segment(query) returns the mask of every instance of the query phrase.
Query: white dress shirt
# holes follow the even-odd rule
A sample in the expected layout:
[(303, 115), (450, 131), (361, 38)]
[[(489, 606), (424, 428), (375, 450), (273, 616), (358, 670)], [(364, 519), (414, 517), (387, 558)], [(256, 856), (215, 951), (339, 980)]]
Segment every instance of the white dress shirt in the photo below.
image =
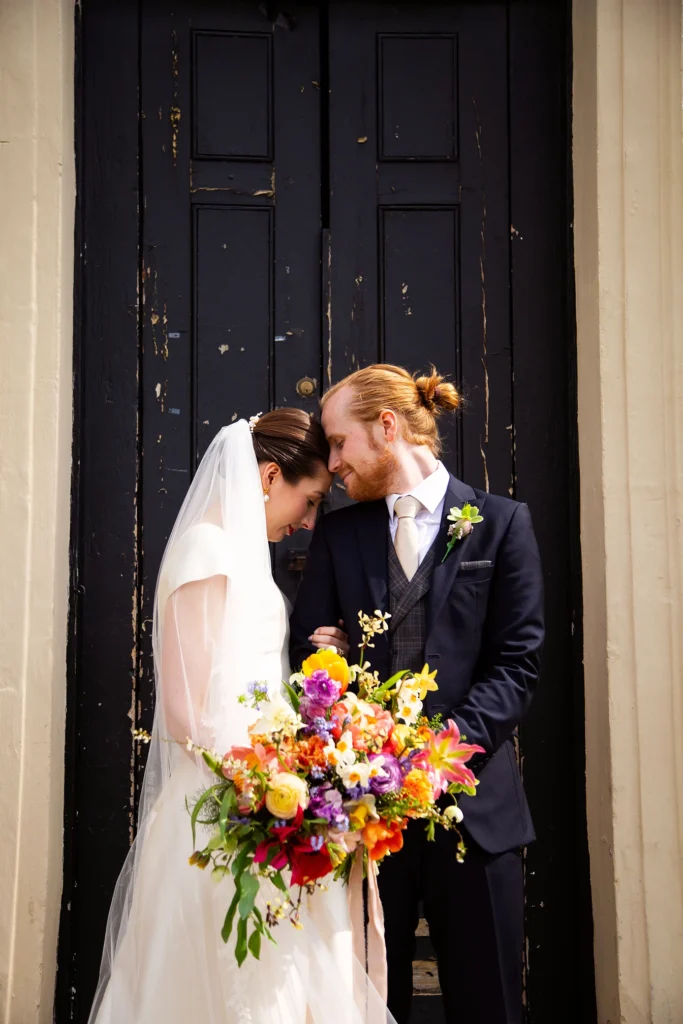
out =
[[(443, 463), (439, 462), (435, 471), (405, 494), (416, 497), (424, 507), (417, 513), (415, 521), (418, 531), (418, 565), (422, 561), (437, 537), (442, 520), (446, 493), (450, 478), (449, 473)], [(397, 500), (406, 495), (392, 494), (385, 497), (389, 513), (391, 537), (395, 542), (398, 520), (394, 513), (394, 507)]]

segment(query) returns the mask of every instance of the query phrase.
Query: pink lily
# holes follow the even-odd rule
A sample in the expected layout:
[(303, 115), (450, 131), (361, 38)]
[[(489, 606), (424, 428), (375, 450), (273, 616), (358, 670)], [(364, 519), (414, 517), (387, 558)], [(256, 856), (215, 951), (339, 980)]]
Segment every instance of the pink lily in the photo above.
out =
[(478, 745), (462, 743), (459, 730), (455, 722), (449, 718), (446, 728), (431, 738), (427, 750), (427, 760), (435, 785), (435, 796), (446, 791), (450, 784), (454, 784), (473, 796), (477, 782), (473, 772), (464, 764), (476, 753), (483, 753), (484, 749)]

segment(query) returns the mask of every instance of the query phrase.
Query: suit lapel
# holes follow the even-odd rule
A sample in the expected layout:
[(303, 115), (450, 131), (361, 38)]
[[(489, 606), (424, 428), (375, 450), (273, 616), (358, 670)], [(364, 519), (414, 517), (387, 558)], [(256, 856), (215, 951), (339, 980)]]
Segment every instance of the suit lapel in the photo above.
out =
[(430, 594), (428, 628), (428, 634), (437, 620), (446, 598), (452, 587), (465, 554), (472, 543), (473, 532), (455, 545), (445, 562), (442, 562), (448, 543), (448, 530), (451, 524), (447, 518), (451, 508), (455, 506), (460, 507), (467, 503), (477, 502), (481, 510), (486, 499), (478, 498), (470, 487), (451, 475), (450, 484), (446, 494), (440, 531), (435, 546), (436, 561)]
[(388, 513), (385, 501), (358, 504), (359, 512), (355, 518), (356, 527), (363, 568), (365, 572), (372, 600), (372, 607), (358, 609), (370, 614), (377, 609), (384, 612), (387, 608)]

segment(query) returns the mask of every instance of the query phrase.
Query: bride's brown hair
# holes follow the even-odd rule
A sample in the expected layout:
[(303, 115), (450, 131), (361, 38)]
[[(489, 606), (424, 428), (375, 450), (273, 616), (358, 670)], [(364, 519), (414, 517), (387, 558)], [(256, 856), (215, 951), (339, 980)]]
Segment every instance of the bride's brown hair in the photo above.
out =
[(343, 388), (348, 387), (353, 391), (354, 397), (350, 407), (351, 415), (363, 422), (370, 423), (375, 421), (383, 410), (390, 409), (402, 418), (405, 440), (412, 444), (428, 446), (435, 455), (440, 455), (441, 447), (437, 419), (443, 412), (455, 410), (461, 405), (461, 396), (453, 384), (449, 382), (432, 367), (429, 375), (411, 374), (402, 367), (389, 364), (376, 364), (358, 370), (337, 383), (324, 394), (321, 403), (323, 407), (331, 396)]
[(321, 462), (326, 465), (329, 457), (329, 446), (320, 422), (310, 414), (298, 408), (279, 408), (262, 415), (255, 424), (253, 431), (254, 450), (259, 463), (273, 462), (278, 465), (287, 484), (296, 484), (303, 478), (313, 476), (318, 468), (317, 463)]

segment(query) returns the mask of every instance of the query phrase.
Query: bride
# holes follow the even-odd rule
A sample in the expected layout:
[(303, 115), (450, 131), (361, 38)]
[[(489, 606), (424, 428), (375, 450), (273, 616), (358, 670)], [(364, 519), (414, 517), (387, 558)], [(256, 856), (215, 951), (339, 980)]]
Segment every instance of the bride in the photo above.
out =
[[(265, 681), (273, 693), (287, 677), (288, 609), (272, 577), (269, 546), (301, 528), (310, 530), (332, 479), (327, 467), (328, 447), (320, 424), (299, 409), (282, 409), (224, 428), (211, 443), (185, 499), (162, 560), (154, 609), (155, 716), (141, 800), (138, 834), (116, 886), (108, 922), (99, 983), (89, 1020), (91, 1024), (184, 1024), (191, 1019), (207, 1024), (373, 1024), (388, 1020), (384, 993), (375, 989), (354, 954), (346, 887), (338, 881), (306, 900), (301, 931), (284, 922), (274, 931), (277, 944), (263, 943), (260, 962), (251, 957), (238, 969), (232, 939), (224, 945), (220, 931), (232, 894), (227, 879), (215, 884), (210, 874), (188, 865), (193, 843), (186, 804), (210, 783), (203, 762), (187, 750), (186, 740), (221, 751), (247, 743), (247, 729), (256, 714), (238, 701), (250, 681)], [(323, 627), (323, 637), (336, 636), (332, 627)]]

